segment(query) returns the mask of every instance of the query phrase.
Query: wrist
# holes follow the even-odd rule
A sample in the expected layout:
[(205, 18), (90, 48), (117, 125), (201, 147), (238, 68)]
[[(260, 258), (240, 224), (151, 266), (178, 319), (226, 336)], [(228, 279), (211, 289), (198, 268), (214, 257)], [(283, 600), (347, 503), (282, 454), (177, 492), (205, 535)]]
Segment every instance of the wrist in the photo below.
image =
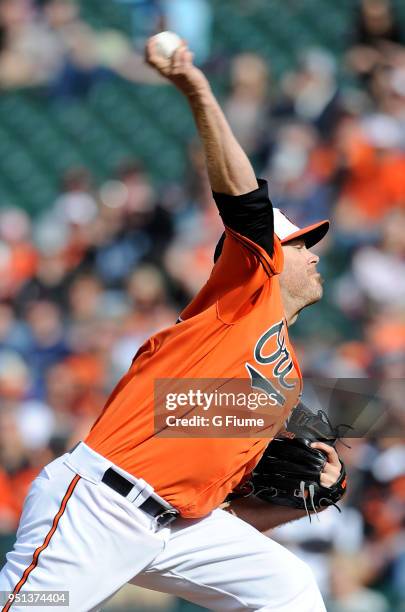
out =
[(192, 75), (188, 75), (186, 79), (183, 79), (176, 84), (177, 86), (189, 101), (197, 100), (202, 102), (209, 99), (212, 95), (210, 84), (204, 74), (200, 70), (196, 70)]

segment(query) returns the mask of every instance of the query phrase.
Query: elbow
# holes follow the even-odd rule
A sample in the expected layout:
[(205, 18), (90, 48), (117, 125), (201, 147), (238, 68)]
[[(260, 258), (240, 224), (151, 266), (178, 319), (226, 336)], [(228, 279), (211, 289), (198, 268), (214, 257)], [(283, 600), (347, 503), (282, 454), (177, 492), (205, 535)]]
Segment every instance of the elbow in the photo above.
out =
[[(257, 180), (255, 176), (243, 178), (244, 177), (229, 176), (227, 180), (223, 181), (222, 188), (220, 192), (226, 195), (233, 196), (240, 196), (245, 195), (258, 189), (258, 184)], [(215, 192), (219, 190), (214, 189)]]

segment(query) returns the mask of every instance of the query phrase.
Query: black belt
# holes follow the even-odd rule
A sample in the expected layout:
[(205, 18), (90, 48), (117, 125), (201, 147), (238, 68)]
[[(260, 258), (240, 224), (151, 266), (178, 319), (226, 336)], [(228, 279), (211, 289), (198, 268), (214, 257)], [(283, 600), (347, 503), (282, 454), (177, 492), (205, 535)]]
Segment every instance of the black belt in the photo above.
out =
[[(156, 523), (159, 527), (165, 527), (175, 520), (179, 515), (178, 511), (174, 509), (168, 509), (156, 499), (151, 496), (137, 507), (155, 519)], [(126, 498), (134, 486), (135, 485), (112, 468), (107, 469), (102, 478), (102, 482)]]

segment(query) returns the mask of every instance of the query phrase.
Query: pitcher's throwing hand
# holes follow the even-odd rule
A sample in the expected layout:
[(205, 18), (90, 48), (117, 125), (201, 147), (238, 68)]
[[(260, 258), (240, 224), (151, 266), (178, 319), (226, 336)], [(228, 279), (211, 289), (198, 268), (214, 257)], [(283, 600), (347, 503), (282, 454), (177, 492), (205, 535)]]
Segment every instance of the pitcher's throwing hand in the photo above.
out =
[(193, 64), (193, 53), (189, 50), (185, 41), (176, 49), (170, 58), (164, 57), (159, 51), (156, 39), (153, 37), (148, 40), (145, 50), (145, 60), (151, 67), (157, 70), (160, 74), (168, 79), (187, 96), (194, 93), (201, 87), (206, 87), (208, 83), (206, 78), (202, 71)]

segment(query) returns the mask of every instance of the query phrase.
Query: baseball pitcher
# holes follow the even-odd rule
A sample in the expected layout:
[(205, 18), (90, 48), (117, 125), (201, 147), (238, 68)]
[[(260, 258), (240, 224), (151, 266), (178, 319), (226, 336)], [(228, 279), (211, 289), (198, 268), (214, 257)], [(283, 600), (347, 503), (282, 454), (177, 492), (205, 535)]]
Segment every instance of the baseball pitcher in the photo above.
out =
[[(219, 611), (270, 610), (274, 612), (320, 612), (326, 610), (310, 569), (294, 555), (261, 532), (337, 502), (344, 488), (344, 469), (328, 435), (310, 436), (306, 444), (296, 445), (292, 439), (275, 438), (300, 400), (302, 380), (298, 362), (287, 331), (304, 308), (322, 297), (322, 279), (317, 270), (318, 257), (309, 249), (328, 232), (328, 220), (300, 230), (270, 203), (266, 182), (256, 178), (248, 159), (234, 137), (203, 73), (193, 65), (191, 53), (183, 43), (170, 59), (160, 56), (152, 38), (145, 49), (148, 63), (177, 87), (190, 104), (203, 145), (213, 196), (226, 229), (215, 252), (216, 263), (205, 286), (181, 314), (179, 323), (152, 336), (138, 351), (127, 374), (119, 382), (85, 440), (45, 467), (33, 483), (24, 504), (15, 544), (0, 575), (0, 591), (7, 593), (0, 610), (25, 610), (24, 600), (31, 592), (51, 594), (61, 590), (69, 595), (64, 608), (78, 612), (96, 610), (127, 582), (173, 594), (210, 609)], [(154, 382), (158, 379), (247, 379), (257, 388), (270, 383), (279, 400), (277, 416), (270, 436), (215, 438), (162, 437), (154, 434)], [(51, 599), (35, 609), (61, 610)], [(294, 465), (286, 474), (280, 465)], [(310, 469), (303, 470), (311, 455)], [(250, 495), (243, 492), (250, 482)], [(290, 461), (299, 453), (299, 461)]]

